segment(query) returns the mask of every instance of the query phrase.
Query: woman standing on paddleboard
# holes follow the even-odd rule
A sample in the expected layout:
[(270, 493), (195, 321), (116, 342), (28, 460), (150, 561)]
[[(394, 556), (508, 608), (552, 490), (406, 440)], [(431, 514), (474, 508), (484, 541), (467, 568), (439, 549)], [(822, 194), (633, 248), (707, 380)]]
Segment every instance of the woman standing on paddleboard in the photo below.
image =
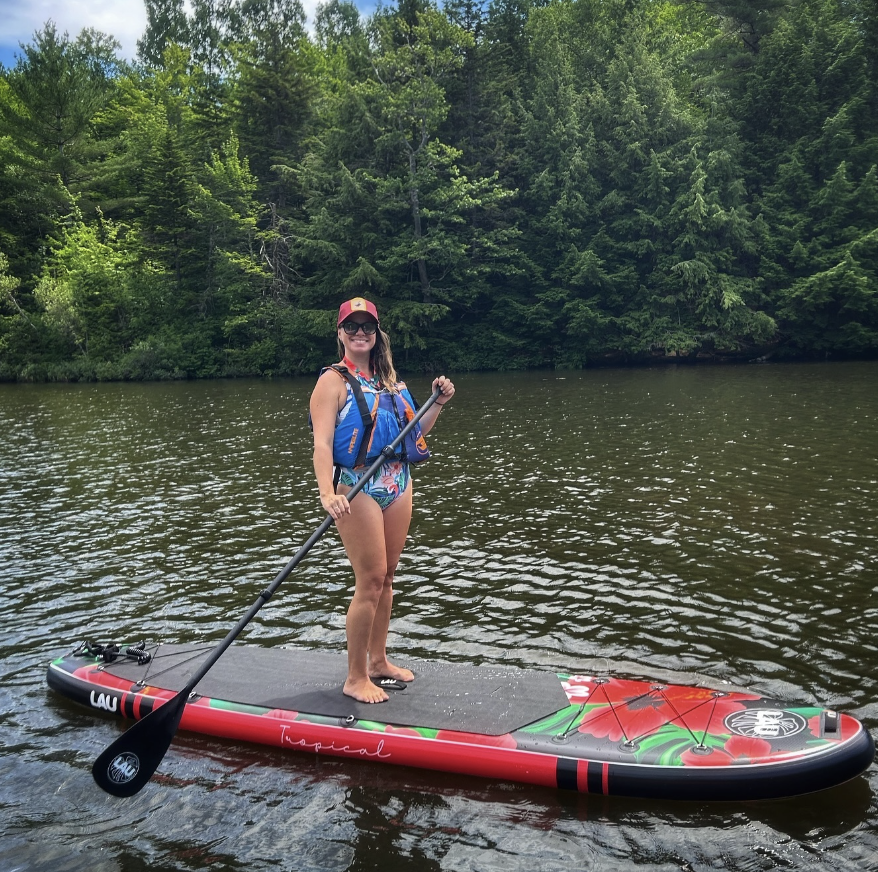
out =
[(372, 680), (386, 678), (407, 682), (413, 679), (413, 672), (388, 661), (386, 647), (393, 596), (392, 580), (407, 536), (412, 513), (411, 463), (429, 457), (424, 438), (455, 391), (452, 382), (442, 375), (433, 381), (432, 388), (441, 390), (441, 397), (427, 410), (395, 459), (386, 462), (351, 504), (345, 496), (385, 446), (397, 436), (414, 413), (414, 402), (404, 383), (398, 380), (393, 364), (388, 337), (380, 328), (376, 306), (362, 297), (343, 302), (338, 312), (337, 335), (341, 362), (323, 371), (311, 396), (310, 409), (314, 440), (314, 466), (321, 502), (335, 522), (355, 575), (355, 591), (347, 613), (348, 674), (343, 691), (358, 701), (373, 703), (385, 701), (389, 696)]

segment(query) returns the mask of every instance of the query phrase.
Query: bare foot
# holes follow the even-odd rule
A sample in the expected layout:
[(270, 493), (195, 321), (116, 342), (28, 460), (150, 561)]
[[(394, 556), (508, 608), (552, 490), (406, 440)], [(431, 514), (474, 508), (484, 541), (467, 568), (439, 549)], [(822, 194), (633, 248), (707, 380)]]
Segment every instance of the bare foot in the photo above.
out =
[(392, 664), (389, 660), (386, 660), (380, 664), (374, 662), (370, 664), (369, 674), (371, 678), (388, 678), (409, 683), (414, 680), (414, 673), (409, 669)]
[(369, 680), (353, 681), (349, 678), (345, 683), (343, 689), (343, 693), (360, 702), (367, 703), (380, 703), (388, 700), (388, 694)]

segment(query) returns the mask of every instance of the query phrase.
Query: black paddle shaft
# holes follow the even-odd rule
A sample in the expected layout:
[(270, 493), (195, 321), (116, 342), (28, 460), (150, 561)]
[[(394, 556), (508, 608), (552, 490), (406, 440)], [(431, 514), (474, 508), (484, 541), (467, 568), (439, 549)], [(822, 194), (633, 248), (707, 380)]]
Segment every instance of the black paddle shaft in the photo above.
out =
[[(187, 700), (197, 685), (332, 524), (335, 520), (328, 514), (322, 523), (257, 599), (247, 612), (203, 662), (185, 686), (172, 699), (155, 709), (133, 725), (98, 757), (92, 768), (93, 777), (99, 786), (109, 793), (122, 797), (134, 795), (146, 784), (161, 762), (178, 728)], [(346, 495), (349, 502), (358, 494), (382, 465), (395, 456), (396, 449), (412, 431), (426, 412), (436, 401), (441, 394), (441, 389), (437, 387), (429, 398), (393, 441), (383, 449), (378, 457)]]

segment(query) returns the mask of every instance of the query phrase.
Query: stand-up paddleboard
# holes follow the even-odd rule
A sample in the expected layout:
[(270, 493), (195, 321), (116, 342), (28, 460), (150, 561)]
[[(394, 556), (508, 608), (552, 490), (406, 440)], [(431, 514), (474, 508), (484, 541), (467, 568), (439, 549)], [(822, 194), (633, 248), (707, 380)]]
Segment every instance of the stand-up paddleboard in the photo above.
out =
[[(345, 654), (308, 650), (270, 649), (234, 644), (202, 679), (185, 707), (180, 726), (184, 730), (314, 753), (419, 767), (608, 795), (705, 800), (749, 800), (790, 796), (829, 788), (859, 775), (873, 762), (875, 747), (871, 735), (856, 718), (815, 706), (792, 704), (750, 693), (602, 676), (418, 661), (406, 663), (417, 674), (414, 683), (387, 682), (388, 702), (361, 705), (340, 691), (346, 675)], [(75, 701), (122, 718), (141, 719), (185, 687), (214, 646), (168, 644), (121, 647), (84, 644), (49, 665), (47, 680), (52, 688)]]

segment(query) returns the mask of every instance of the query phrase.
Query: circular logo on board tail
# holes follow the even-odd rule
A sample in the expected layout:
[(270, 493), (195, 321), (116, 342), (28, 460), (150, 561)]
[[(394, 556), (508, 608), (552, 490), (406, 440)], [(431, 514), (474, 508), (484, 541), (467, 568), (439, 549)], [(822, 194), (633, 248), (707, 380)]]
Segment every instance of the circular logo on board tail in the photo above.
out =
[(748, 709), (728, 715), (724, 720), (724, 724), (731, 733), (748, 738), (759, 738), (766, 739), (790, 737), (799, 733), (807, 728), (807, 721), (800, 715), (794, 712), (778, 709)]
[(132, 780), (137, 774), (140, 768), (140, 761), (137, 755), (132, 752), (123, 752), (112, 759), (107, 768), (107, 775), (110, 781), (116, 784), (126, 784)]

